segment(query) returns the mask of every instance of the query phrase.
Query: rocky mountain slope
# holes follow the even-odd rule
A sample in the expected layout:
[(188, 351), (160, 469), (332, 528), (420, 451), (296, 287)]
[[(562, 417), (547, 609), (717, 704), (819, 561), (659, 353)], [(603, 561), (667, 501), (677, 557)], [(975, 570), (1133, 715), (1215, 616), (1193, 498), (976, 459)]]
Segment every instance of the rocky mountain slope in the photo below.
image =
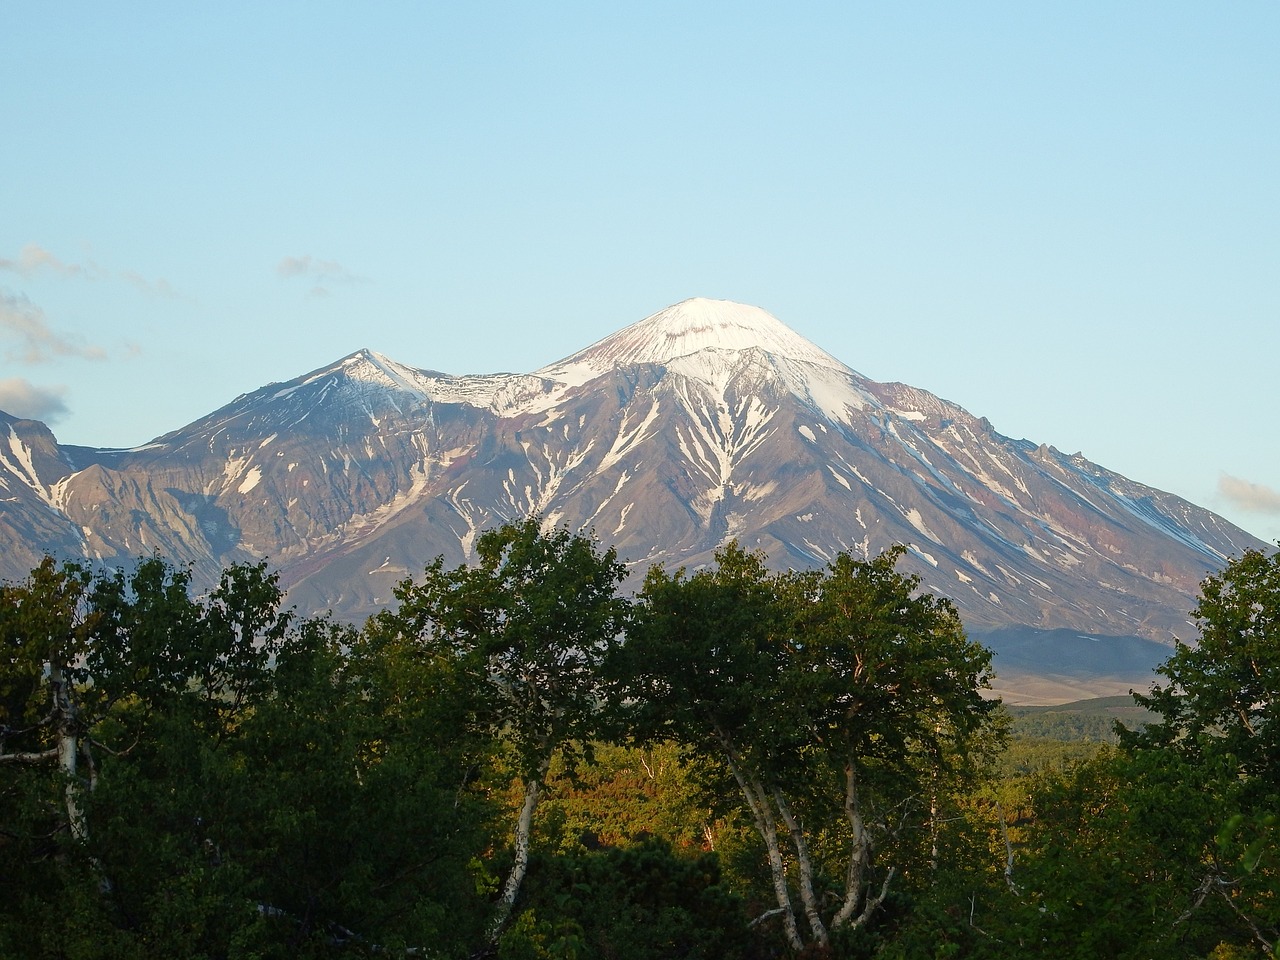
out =
[(764, 550), (776, 565), (819, 566), (841, 549), (870, 555), (897, 541), (911, 545), (904, 566), (921, 575), (928, 590), (951, 596), (974, 631), (1021, 627), (1156, 640), (1193, 635), (1186, 622), (1200, 578), (1246, 548), (1266, 545), (1212, 513), (1053, 448), (1002, 436), (986, 421), (917, 387), (869, 381), (758, 308), (696, 298), (668, 308), (534, 373), (460, 376), (415, 369), (365, 349), (287, 383), (266, 386), (144, 446), (124, 451), (61, 447), (43, 424), (0, 416), (0, 578), (21, 577), (45, 551), (115, 564), (155, 550), (209, 577), (231, 560), (265, 557), (279, 569), (297, 607), (358, 619), (390, 601), (392, 585), (441, 553), (450, 565), (468, 560), (480, 530), (533, 512), (614, 545), (639, 578), (650, 565), (704, 564), (728, 537)]

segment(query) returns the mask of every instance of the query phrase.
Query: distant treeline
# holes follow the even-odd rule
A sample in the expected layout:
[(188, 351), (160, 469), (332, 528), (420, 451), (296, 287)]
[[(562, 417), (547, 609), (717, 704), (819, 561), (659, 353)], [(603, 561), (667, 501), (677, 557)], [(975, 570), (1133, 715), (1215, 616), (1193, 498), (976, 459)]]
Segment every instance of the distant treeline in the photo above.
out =
[(1120, 741), (1117, 725), (1133, 729), (1138, 729), (1158, 719), (1156, 715), (1136, 704), (1131, 696), (1100, 698), (1053, 706), (1005, 706), (1012, 719), (1010, 730), (1013, 735), (1063, 741), (1079, 741), (1115, 744)]

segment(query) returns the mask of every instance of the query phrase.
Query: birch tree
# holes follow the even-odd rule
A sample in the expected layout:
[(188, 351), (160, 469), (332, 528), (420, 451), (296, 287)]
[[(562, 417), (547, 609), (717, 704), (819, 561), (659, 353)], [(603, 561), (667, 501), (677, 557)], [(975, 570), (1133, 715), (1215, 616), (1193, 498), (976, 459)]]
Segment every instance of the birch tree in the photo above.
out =
[(513, 860), (502, 886), (486, 936), (491, 944), (498, 942), (510, 918), (528, 865), (534, 815), (544, 792), (553, 755), (560, 749), (572, 757), (579, 745), (589, 744), (600, 724), (602, 664), (623, 630), (628, 605), (616, 592), (626, 572), (612, 549), (600, 553), (591, 539), (560, 530), (544, 532), (537, 518), (487, 531), (477, 541), (478, 565), (445, 570), (441, 558), (428, 566), (420, 584), (406, 579), (397, 589), (398, 611), (377, 616), (371, 628), (415, 638), (422, 656), (453, 661), (469, 682), (474, 705), (472, 722), (509, 741), (524, 788), (512, 843)]
[[(763, 843), (776, 905), (767, 915), (778, 917), (790, 948), (830, 945), (832, 931), (865, 925), (882, 905), (894, 879), (906, 866), (878, 852), (878, 844), (926, 827), (931, 792), (947, 788), (947, 774), (988, 724), (993, 705), (979, 695), (989, 676), (990, 653), (966, 639), (950, 603), (918, 592), (919, 582), (894, 570), (900, 548), (863, 563), (842, 554), (822, 573), (770, 573), (762, 557), (730, 544), (717, 554), (717, 568), (690, 574), (650, 571), (624, 656), (641, 728), (655, 736), (670, 735), (720, 758), (733, 775), (744, 805)], [(837, 890), (834, 904), (824, 893)]]
[[(188, 572), (152, 557), (127, 570), (91, 574), (47, 559), (23, 582), (0, 586), (0, 956), (236, 956), (252, 943), (255, 955), (332, 957), (339, 946), (370, 954), (381, 944), (421, 944), (448, 956), (464, 954), (480, 937), (490, 906), (477, 892), (471, 862), (488, 841), (494, 803), (474, 783), (475, 752), (459, 721), (471, 707), (447, 685), (454, 672), (418, 668), (403, 647), (386, 647), (328, 620), (296, 620), (283, 609), (276, 579), (262, 564), (233, 565), (203, 596), (193, 596)], [(423, 699), (423, 688), (447, 695)]]
[(794, 584), (766, 571), (762, 558), (731, 544), (717, 554), (717, 567), (687, 576), (683, 570), (670, 573), (656, 567), (650, 570), (641, 593), (636, 623), (628, 635), (621, 671), (629, 683), (637, 729), (650, 737), (671, 737), (723, 762), (732, 775), (750, 819), (765, 846), (770, 883), (777, 906), (769, 915), (779, 917), (787, 943), (798, 951), (803, 945), (779, 836), (779, 819), (768, 777), (768, 760), (778, 737), (797, 725), (782, 722), (785, 711), (778, 682), (784, 662), (782, 642), (786, 635), (788, 614), (780, 599)]
[[(155, 557), (141, 561), (130, 574), (120, 570), (94, 576), (76, 564), (57, 565), (47, 557), (23, 583), (0, 586), (0, 768), (23, 766), (52, 774), (62, 794), (63, 829), (81, 847), (92, 833), (86, 804), (98, 781), (100, 756), (129, 751), (142, 735), (149, 716), (173, 709), (178, 700), (200, 699), (213, 721), (210, 731), (267, 689), (268, 663), (289, 624), (289, 614), (279, 611), (280, 592), (264, 565), (237, 565), (225, 570), (219, 583), (202, 601), (190, 596), (190, 574)], [(101, 882), (105, 890), (112, 864), (101, 863)]]
[(71, 563), (59, 567), (47, 556), (23, 583), (0, 586), (0, 765), (34, 767), (55, 771), (62, 795), (63, 822), (73, 840), (83, 841), (86, 831), (83, 794), (87, 786), (80, 776), (83, 765), (91, 778), (95, 766), (86, 733), (91, 723), (82, 702), (85, 673), (83, 661), (96, 620), (86, 603), (91, 577), (85, 569)]

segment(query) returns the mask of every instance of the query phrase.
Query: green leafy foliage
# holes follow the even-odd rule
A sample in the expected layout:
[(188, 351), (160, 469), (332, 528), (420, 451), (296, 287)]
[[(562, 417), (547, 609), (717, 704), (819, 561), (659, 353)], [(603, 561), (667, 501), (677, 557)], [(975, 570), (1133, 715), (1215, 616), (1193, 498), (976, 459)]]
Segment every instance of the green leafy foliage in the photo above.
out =
[(400, 609), (375, 616), (369, 630), (454, 678), (466, 708), (465, 725), (474, 734), (503, 739), (523, 783), (524, 797), (515, 820), (513, 858), (488, 931), (490, 946), (496, 946), (511, 916), (527, 866), (533, 819), (553, 757), (559, 751), (571, 766), (580, 746), (589, 750), (603, 723), (604, 662), (621, 637), (629, 607), (616, 591), (626, 572), (611, 550), (600, 553), (592, 541), (564, 530), (544, 532), (537, 518), (484, 532), (477, 542), (478, 564), (445, 571), (441, 558), (429, 565), (420, 584), (406, 579), (396, 590)]
[(718, 758), (731, 771), (765, 847), (786, 941), (796, 950), (804, 943), (792, 898), (799, 897), (813, 944), (829, 946), (829, 929), (865, 924), (883, 902), (894, 874), (921, 860), (940, 802), (974, 769), (985, 738), (994, 732), (994, 705), (980, 696), (991, 663), (988, 651), (967, 641), (950, 604), (917, 592), (918, 580), (895, 572), (899, 549), (862, 563), (842, 554), (821, 574), (771, 573), (761, 557), (731, 544), (717, 555), (717, 568), (689, 575), (651, 570), (619, 670), (630, 680), (637, 727), (649, 735), (673, 737), (699, 753)]
[[(623, 568), (589, 540), (528, 521), (482, 535), (477, 566), (447, 570), (438, 562), (399, 589), (400, 606), (356, 629), (284, 611), (276, 578), (261, 564), (231, 566), (205, 596), (192, 596), (190, 574), (153, 557), (103, 575), (45, 560), (22, 582), (0, 586), (0, 956), (47, 958), (427, 956), (461, 958), (838, 957), (1269, 958), (1280, 936), (1280, 796), (1274, 722), (1280, 560), (1250, 553), (1207, 580), (1197, 613), (1202, 642), (1178, 647), (1161, 672), (1168, 682), (1132, 706), (1099, 702), (1005, 712), (981, 696), (990, 657), (966, 638), (950, 606), (895, 570), (896, 552), (811, 573), (770, 572), (762, 557), (729, 545), (705, 571), (650, 574), (636, 607), (616, 594)], [(1133, 725), (1110, 744), (1101, 728), (1118, 716)], [(494, 925), (495, 902), (509, 906), (509, 923)]]
[[(693, 960), (743, 960), (757, 955), (758, 946), (748, 930), (745, 903), (725, 884), (716, 855), (677, 856), (665, 841), (654, 838), (632, 845), (536, 857), (529, 873), (530, 895), (524, 900), (531, 917), (557, 918), (541, 927), (541, 956), (651, 960), (679, 957)], [(515, 938), (508, 940), (509, 951)]]
[[(47, 556), (23, 583), (0, 585), (0, 709), (4, 709), (0, 748), (5, 752), (39, 750), (47, 741), (49, 730), (39, 723), (48, 706), (45, 676), (50, 661), (62, 663), (72, 671), (87, 649), (94, 619), (86, 615), (85, 602), (91, 579), (89, 572), (76, 564), (57, 565)], [(82, 680), (83, 673), (72, 676)]]
[[(7, 738), (0, 760), (0, 790), (8, 802), (0, 812), (0, 943), (11, 956), (330, 956), (336, 944), (433, 943), (461, 953), (479, 936), (487, 906), (474, 891), (470, 863), (488, 841), (489, 804), (466, 783), (470, 743), (450, 732), (451, 711), (438, 711), (429, 686), (404, 711), (393, 656), (350, 630), (321, 620), (298, 621), (282, 610), (275, 578), (261, 565), (232, 567), (204, 599), (190, 596), (188, 575), (152, 557), (133, 570), (90, 578), (81, 570), (44, 564), (27, 583), (5, 588), (0, 617), (5, 632), (6, 730), (49, 699), (50, 663), (76, 650), (74, 731), (84, 762), (70, 780), (58, 766), (28, 758), (46, 751), (49, 724)], [(72, 792), (83, 835), (67, 830)], [(44, 656), (43, 674), (29, 666)], [(61, 631), (48, 643), (55, 620)]]
[(406, 638), (423, 658), (453, 662), (468, 681), (477, 721), (502, 732), (518, 753), (521, 775), (531, 779), (543, 775), (550, 755), (558, 747), (590, 743), (598, 731), (603, 661), (623, 633), (628, 605), (616, 592), (626, 572), (611, 549), (600, 553), (591, 540), (561, 530), (544, 534), (535, 518), (484, 532), (477, 541), (478, 565), (445, 570), (440, 559), (429, 565), (421, 582), (404, 581), (397, 589), (398, 610), (376, 616), (374, 629)]
[(1004, 708), (1011, 717), (1010, 730), (1011, 735), (1046, 740), (1118, 744), (1117, 724), (1138, 729), (1155, 718), (1153, 714), (1133, 701), (1132, 696), (1114, 696), (1049, 706), (1008, 706)]
[(1043, 945), (1041, 955), (1143, 957), (1271, 956), (1280, 932), (1274, 826), (1277, 797), (1274, 708), (1279, 672), (1280, 561), (1252, 551), (1204, 581), (1196, 615), (1202, 636), (1199, 645), (1180, 644), (1159, 671), (1169, 682), (1133, 699), (1149, 713), (1138, 729), (1120, 729), (1120, 751), (1103, 751), (1094, 759), (1048, 771), (1032, 779), (1019, 851), (1019, 896), (1011, 898), (1001, 917), (1004, 938)]
[(1193, 614), (1200, 627), (1200, 640), (1195, 646), (1179, 643), (1173, 656), (1157, 670), (1170, 682), (1155, 686), (1149, 696), (1138, 696), (1134, 699), (1159, 716), (1159, 722), (1127, 740), (1135, 746), (1165, 746), (1190, 755), (1213, 754), (1234, 756), (1242, 775), (1268, 791), (1280, 787), (1280, 724), (1276, 724), (1277, 694), (1280, 690), (1280, 556), (1251, 551), (1230, 563), (1221, 574), (1204, 580), (1200, 602)]
[(562, 763), (553, 764), (540, 828), (554, 847), (567, 850), (625, 846), (660, 836), (678, 850), (698, 851), (714, 848), (726, 831), (732, 831), (731, 809), (721, 802), (726, 772), (714, 763), (671, 741), (634, 746), (600, 743), (593, 749), (593, 763), (566, 768)]

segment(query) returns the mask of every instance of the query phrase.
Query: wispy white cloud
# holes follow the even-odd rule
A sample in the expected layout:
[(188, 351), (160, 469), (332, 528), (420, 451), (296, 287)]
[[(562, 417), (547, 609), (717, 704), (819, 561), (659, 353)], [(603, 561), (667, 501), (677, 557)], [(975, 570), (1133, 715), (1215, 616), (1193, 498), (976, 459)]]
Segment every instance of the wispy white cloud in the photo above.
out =
[(124, 280), (144, 294), (161, 297), (167, 299), (177, 299), (179, 295), (169, 282), (163, 278), (159, 278), (153, 281), (147, 279), (135, 271), (127, 270), (120, 272), (119, 277)]
[(314, 298), (326, 298), (330, 296), (329, 283), (367, 283), (368, 278), (355, 274), (337, 261), (319, 259), (305, 253), (301, 256), (286, 256), (279, 261), (276, 267), (276, 274), (283, 279), (300, 278), (313, 281), (307, 296)]
[(75, 357), (94, 360), (105, 359), (106, 351), (100, 346), (77, 342), (54, 331), (49, 324), (43, 310), (23, 295), (0, 291), (0, 337), (10, 342), (5, 355), (12, 361), (28, 364), (48, 362), (56, 357)]
[(1268, 486), (1248, 481), (1224, 473), (1219, 476), (1218, 492), (1235, 506), (1253, 512), (1280, 515), (1280, 492)]
[(277, 265), (276, 272), (283, 279), (300, 277), (312, 279), (318, 282), (331, 282), (356, 283), (367, 282), (367, 278), (353, 273), (337, 261), (318, 259), (308, 254), (297, 257), (287, 256), (281, 259)]
[[(66, 261), (39, 244), (26, 243), (16, 258), (0, 258), (0, 272), (8, 272), (29, 280), (41, 273), (49, 273), (64, 277), (93, 280), (111, 280), (114, 274), (90, 260), (84, 264)], [(115, 276), (147, 295), (177, 300), (179, 294), (168, 281), (162, 278), (149, 280), (136, 270), (121, 270)]]
[(47, 422), (53, 422), (64, 416), (68, 411), (63, 399), (67, 388), (60, 385), (45, 387), (37, 386), (22, 378), (0, 379), (0, 410), (19, 418), (41, 420)]
[(35, 243), (26, 243), (16, 259), (0, 258), (0, 270), (16, 274), (25, 278), (30, 278), (43, 271), (51, 272), (59, 275), (91, 279), (96, 279), (101, 273), (100, 269), (92, 263), (87, 266), (62, 260), (50, 251)]

